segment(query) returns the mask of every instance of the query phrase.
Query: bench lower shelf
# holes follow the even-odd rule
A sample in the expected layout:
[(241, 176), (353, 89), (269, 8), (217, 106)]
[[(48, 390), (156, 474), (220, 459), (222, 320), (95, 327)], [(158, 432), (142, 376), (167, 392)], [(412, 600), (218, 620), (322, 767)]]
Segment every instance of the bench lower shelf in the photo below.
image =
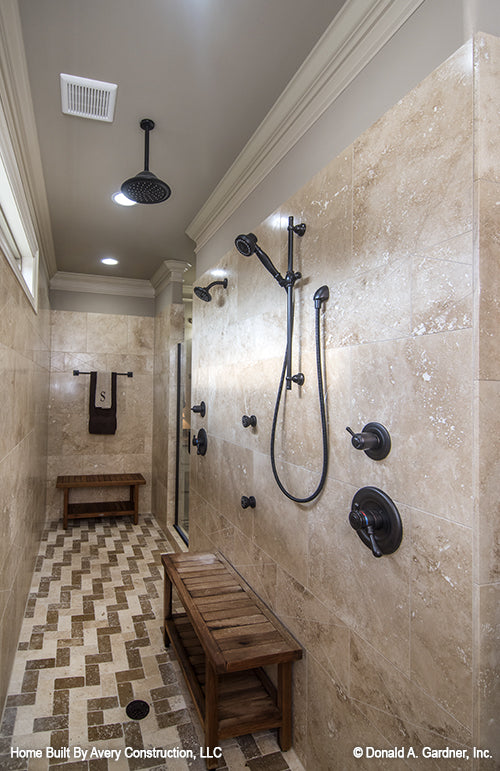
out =
[[(264, 729), (281, 727), (282, 716), (277, 704), (277, 696), (275, 687), (262, 668), (255, 668), (233, 673), (226, 673), (218, 676), (217, 731), (219, 740), (231, 738)], [(170, 641), (174, 649), (199, 715), (201, 722), (205, 723), (205, 712), (206, 694), (205, 689), (206, 673), (205, 654), (186, 614), (173, 614), (172, 618), (166, 620), (166, 645)]]
[(68, 503), (68, 518), (103, 517), (107, 516), (134, 515), (134, 501), (127, 501), (86, 502)]

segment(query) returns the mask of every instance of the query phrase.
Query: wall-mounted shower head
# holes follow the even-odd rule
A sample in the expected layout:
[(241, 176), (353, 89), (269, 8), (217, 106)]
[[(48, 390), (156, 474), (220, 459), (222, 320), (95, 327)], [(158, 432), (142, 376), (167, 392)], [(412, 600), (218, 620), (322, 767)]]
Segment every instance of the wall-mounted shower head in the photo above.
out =
[(286, 280), (276, 268), (269, 257), (257, 244), (257, 237), (252, 233), (247, 234), (241, 234), (236, 237), (235, 242), (235, 246), (241, 254), (247, 257), (255, 253), (264, 266), (278, 282), (281, 286), (285, 286)]
[(219, 281), (215, 281), (211, 283), (206, 287), (196, 286), (193, 290), (197, 297), (202, 300), (209, 303), (212, 299), (212, 297), (209, 290), (214, 286), (222, 284), (223, 288), (227, 288), (228, 282), (227, 278), (223, 278), (225, 279)]

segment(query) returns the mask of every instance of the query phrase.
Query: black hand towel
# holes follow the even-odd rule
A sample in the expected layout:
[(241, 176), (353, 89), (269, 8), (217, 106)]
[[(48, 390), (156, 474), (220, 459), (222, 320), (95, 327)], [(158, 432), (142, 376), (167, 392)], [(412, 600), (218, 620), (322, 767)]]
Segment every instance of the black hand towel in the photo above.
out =
[(114, 434), (117, 428), (116, 409), (116, 380), (117, 376), (115, 372), (112, 373), (111, 379), (112, 399), (110, 408), (101, 408), (95, 406), (96, 390), (97, 372), (93, 371), (90, 375), (89, 412), (89, 433), (96, 434)]

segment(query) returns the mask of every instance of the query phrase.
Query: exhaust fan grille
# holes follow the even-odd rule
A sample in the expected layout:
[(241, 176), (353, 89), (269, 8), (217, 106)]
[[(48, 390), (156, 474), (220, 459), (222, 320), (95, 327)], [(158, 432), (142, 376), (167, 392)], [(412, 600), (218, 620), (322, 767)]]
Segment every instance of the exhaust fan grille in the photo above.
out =
[(117, 84), (104, 82), (60, 73), (62, 112), (70, 115), (109, 122), (113, 122), (116, 98)]

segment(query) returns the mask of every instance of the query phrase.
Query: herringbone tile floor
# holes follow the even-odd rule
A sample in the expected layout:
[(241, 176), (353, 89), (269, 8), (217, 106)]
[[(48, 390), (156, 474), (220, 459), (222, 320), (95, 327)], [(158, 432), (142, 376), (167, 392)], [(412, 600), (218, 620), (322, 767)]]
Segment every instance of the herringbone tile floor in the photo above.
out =
[[(141, 516), (138, 526), (128, 519), (82, 520), (65, 530), (59, 522), (50, 523), (43, 535), (0, 731), (0, 768), (4, 771), (123, 771), (150, 769), (161, 771), (204, 771), (206, 762), (199, 757), (203, 736), (174, 656), (164, 648), (161, 627), (163, 607), (163, 577), (159, 555), (171, 549), (153, 517)], [(271, 731), (222, 742), (223, 754), (219, 768), (231, 771), (281, 771), (303, 769), (293, 752), (282, 754)], [(135, 698), (150, 704), (150, 713), (142, 720), (129, 720), (124, 708)], [(157, 750), (170, 750), (170, 758), (162, 757)]]

